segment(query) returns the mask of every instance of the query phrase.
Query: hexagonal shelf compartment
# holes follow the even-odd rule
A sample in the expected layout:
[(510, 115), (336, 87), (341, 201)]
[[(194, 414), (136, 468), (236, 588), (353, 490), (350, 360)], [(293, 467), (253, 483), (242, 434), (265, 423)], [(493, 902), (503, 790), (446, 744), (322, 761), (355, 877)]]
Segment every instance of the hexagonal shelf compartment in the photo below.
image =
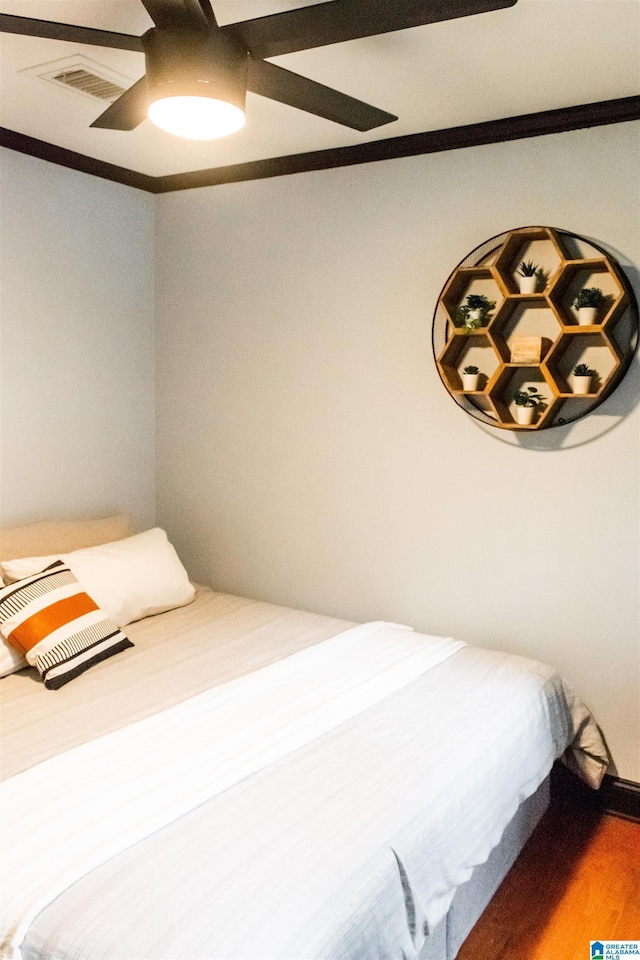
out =
[(562, 335), (562, 327), (557, 315), (545, 298), (519, 297), (508, 297), (490, 325), (490, 331), (499, 352), (505, 362), (512, 362), (517, 339), (523, 337), (540, 337), (540, 359), (544, 360), (552, 347)]
[[(557, 393), (554, 381), (544, 365), (536, 365), (504, 364), (501, 369), (489, 393), (489, 399), (496, 413), (501, 426), (508, 429), (537, 429), (550, 418), (558, 401)], [(543, 398), (533, 405), (533, 418), (531, 423), (522, 422), (518, 416), (518, 406), (516, 402), (516, 394), (526, 394), (530, 391), (535, 391), (536, 396)]]
[[(574, 330), (579, 326), (593, 326), (601, 329), (608, 325), (626, 306), (626, 294), (624, 285), (613, 265), (603, 258), (568, 262), (549, 289), (549, 300), (557, 312), (561, 323)], [(573, 304), (580, 291), (596, 288), (604, 295), (602, 305), (596, 308), (596, 315), (590, 324), (583, 324), (578, 310)]]
[[(567, 337), (563, 337), (550, 354), (547, 365), (561, 397), (583, 397), (590, 398), (598, 396), (606, 387), (619, 368), (621, 360), (615, 348), (604, 334), (584, 334)], [(581, 393), (576, 381), (575, 368), (582, 365), (587, 367), (590, 371), (591, 382), (587, 393)]]
[[(628, 369), (638, 343), (638, 307), (631, 286), (615, 259), (587, 239), (550, 226), (521, 227), (490, 239), (471, 252), (450, 275), (440, 295), (433, 320), (433, 351), (442, 381), (456, 403), (473, 416), (489, 425), (511, 430), (537, 430), (568, 423), (589, 413), (615, 389)], [(484, 313), (477, 329), (465, 327), (463, 314), (469, 295), (482, 295), (496, 305)], [(601, 302), (594, 320), (580, 317), (574, 303), (581, 290), (599, 289)], [(522, 423), (514, 397), (517, 392), (537, 394), (532, 423)], [(475, 390), (464, 390), (462, 379), (464, 366), (475, 365), (483, 375)], [(529, 274), (535, 266), (535, 279), (530, 281), (526, 292), (521, 292), (519, 269), (523, 262), (530, 262)], [(576, 381), (575, 368), (584, 365), (592, 379)]]
[(496, 259), (495, 265), (498, 273), (505, 285), (507, 293), (514, 295), (520, 293), (520, 265), (526, 262), (533, 263), (536, 268), (535, 276), (536, 281), (534, 290), (527, 293), (543, 293), (555, 278), (566, 257), (557, 232), (547, 227), (525, 228), (513, 231), (509, 234)]
[[(476, 331), (471, 335), (457, 334), (451, 337), (438, 362), (441, 374), (450, 392), (484, 393), (501, 363), (501, 359), (494, 347), (492, 342), (484, 331)], [(465, 389), (462, 378), (465, 366), (476, 366), (479, 372), (479, 381), (477, 386), (471, 391)]]
[(496, 276), (490, 267), (481, 266), (469, 268), (460, 268), (451, 277), (440, 298), (444, 309), (451, 324), (455, 327), (463, 326), (462, 321), (458, 319), (458, 312), (465, 304), (468, 296), (483, 296), (496, 306), (490, 311), (489, 316), (493, 315), (495, 308), (499, 308), (504, 298)]

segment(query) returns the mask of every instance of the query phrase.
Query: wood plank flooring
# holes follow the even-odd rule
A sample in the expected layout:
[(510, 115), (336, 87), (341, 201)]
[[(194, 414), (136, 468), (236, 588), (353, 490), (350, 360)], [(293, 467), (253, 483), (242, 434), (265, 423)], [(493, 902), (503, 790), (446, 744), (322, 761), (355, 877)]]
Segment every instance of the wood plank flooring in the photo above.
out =
[(460, 951), (459, 960), (589, 960), (589, 940), (640, 940), (640, 824), (556, 801), (552, 805)]

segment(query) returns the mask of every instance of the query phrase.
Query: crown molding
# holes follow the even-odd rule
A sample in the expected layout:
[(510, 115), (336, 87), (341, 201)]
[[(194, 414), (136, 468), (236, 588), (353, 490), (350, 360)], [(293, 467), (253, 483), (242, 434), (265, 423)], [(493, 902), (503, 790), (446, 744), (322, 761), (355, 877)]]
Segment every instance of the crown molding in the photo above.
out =
[(232, 165), (155, 177), (86, 156), (5, 128), (0, 128), (0, 145), (60, 165), (152, 193), (159, 193), (315, 171), (371, 162), (467, 148), (559, 133), (640, 119), (640, 95), (527, 114), (496, 120), (386, 139), (345, 147), (309, 152)]
[(157, 192), (155, 188), (157, 178), (84, 155), (0, 126), (0, 146), (4, 147), (81, 172), (150, 192)]

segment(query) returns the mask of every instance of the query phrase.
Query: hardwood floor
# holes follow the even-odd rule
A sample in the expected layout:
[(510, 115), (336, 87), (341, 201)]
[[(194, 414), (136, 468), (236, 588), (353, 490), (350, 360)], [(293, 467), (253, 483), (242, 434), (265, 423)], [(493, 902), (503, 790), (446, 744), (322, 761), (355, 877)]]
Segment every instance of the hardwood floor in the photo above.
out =
[(459, 952), (459, 960), (589, 960), (589, 940), (640, 940), (640, 823), (555, 801), (528, 842), (519, 858)]

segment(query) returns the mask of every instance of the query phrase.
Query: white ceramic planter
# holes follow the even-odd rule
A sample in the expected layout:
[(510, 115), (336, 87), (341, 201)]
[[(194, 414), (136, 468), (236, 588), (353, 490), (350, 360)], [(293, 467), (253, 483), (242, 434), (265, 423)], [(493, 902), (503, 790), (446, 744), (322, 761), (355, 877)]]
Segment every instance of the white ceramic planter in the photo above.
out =
[(518, 276), (519, 289), (521, 294), (532, 294), (536, 292), (538, 280), (537, 275), (531, 276)]
[(585, 376), (574, 376), (573, 381), (573, 392), (576, 394), (589, 394), (591, 390), (591, 383), (592, 379), (591, 375)]
[(578, 325), (593, 325), (596, 321), (597, 311), (598, 307), (582, 307), (578, 309)]
[(468, 392), (477, 391), (479, 388), (479, 384), (480, 374), (469, 374), (463, 373), (462, 376), (463, 391)]
[(522, 425), (531, 425), (533, 421), (536, 410), (536, 407), (530, 406), (523, 406), (515, 405), (515, 416), (516, 422)]
[(476, 321), (482, 320), (483, 313), (482, 309), (477, 309), (469, 311), (469, 319)]

